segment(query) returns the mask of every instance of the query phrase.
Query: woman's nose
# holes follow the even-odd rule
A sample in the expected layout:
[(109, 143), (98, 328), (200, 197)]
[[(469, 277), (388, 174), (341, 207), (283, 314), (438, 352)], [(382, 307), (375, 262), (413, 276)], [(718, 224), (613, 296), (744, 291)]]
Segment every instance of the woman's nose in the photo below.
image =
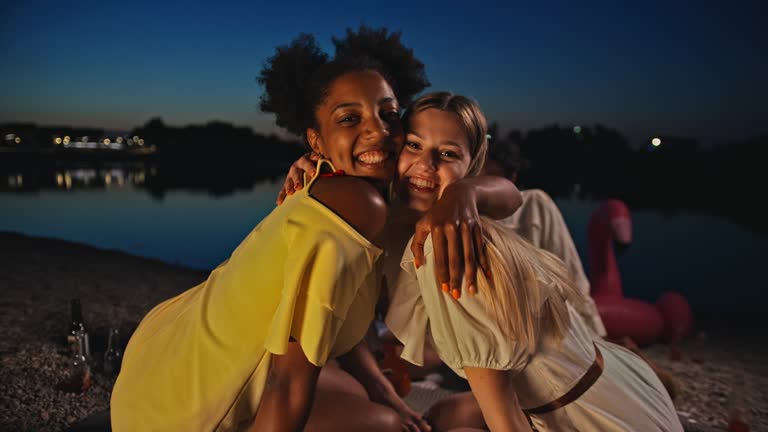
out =
[(378, 116), (371, 116), (365, 125), (365, 130), (364, 130), (366, 138), (373, 141), (382, 139), (385, 137), (390, 135), (389, 126), (385, 121)]
[(417, 158), (416, 164), (430, 171), (436, 171), (437, 167), (437, 161), (433, 153), (429, 151), (424, 151), (418, 155), (418, 160)]

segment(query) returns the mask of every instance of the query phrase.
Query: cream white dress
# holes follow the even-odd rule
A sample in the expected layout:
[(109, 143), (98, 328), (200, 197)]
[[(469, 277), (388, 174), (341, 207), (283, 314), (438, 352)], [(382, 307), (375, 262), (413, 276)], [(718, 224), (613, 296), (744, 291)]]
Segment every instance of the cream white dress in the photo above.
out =
[(430, 338), (441, 359), (459, 375), (464, 376), (463, 367), (475, 367), (509, 371), (522, 408), (534, 408), (553, 401), (568, 392), (580, 379), (595, 360), (595, 344), (604, 356), (604, 371), (598, 380), (576, 401), (549, 413), (531, 416), (538, 431), (683, 431), (669, 395), (655, 374), (642, 359), (622, 347), (595, 338), (578, 313), (569, 305), (571, 324), (569, 331), (559, 345), (545, 344), (532, 356), (527, 355), (524, 349), (506, 338), (476, 296), (463, 295), (458, 302), (441, 291), (434, 278), (431, 238), (425, 244), (426, 264), (415, 270), (409, 241), (401, 261), (402, 270), (396, 283), (390, 286), (390, 304), (385, 321), (390, 330), (405, 345), (401, 357), (415, 365), (422, 365), (425, 342)]
[(579, 291), (585, 296), (586, 300), (580, 312), (581, 316), (592, 331), (602, 337), (606, 337), (606, 331), (595, 304), (590, 295), (590, 283), (584, 272), (582, 263), (567, 225), (557, 205), (547, 193), (539, 189), (521, 190), (522, 206), (511, 215), (499, 222), (514, 230), (518, 234), (532, 244), (553, 254), (563, 261)]

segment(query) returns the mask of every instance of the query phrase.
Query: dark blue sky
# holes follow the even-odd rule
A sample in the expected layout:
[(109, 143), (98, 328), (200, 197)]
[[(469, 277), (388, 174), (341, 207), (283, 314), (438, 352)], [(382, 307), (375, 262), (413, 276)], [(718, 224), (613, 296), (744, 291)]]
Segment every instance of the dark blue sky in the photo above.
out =
[(275, 131), (271, 118), (256, 109), (260, 90), (254, 79), (265, 59), (300, 32), (313, 33), (326, 48), (332, 35), (342, 35), (345, 28), (363, 23), (402, 31), (404, 40), (424, 62), (434, 90), (445, 89), (476, 97), (490, 119), (500, 122), (503, 132), (512, 128), (526, 129), (557, 123), (564, 125), (600, 123), (621, 130), (635, 145), (654, 134), (693, 136), (709, 144), (768, 131), (766, 38), (766, 8), (756, 2), (639, 2), (623, 1), (582, 3), (569, 1), (529, 3), (469, 1), (341, 2), (278, 2), (269, 6), (255, 0), (211, 3), (144, 1), (109, 2), (105, 1), (50, 2), (0, 0), (0, 122), (17, 121), (127, 129), (160, 115), (168, 124), (181, 125), (219, 119), (265, 132)]

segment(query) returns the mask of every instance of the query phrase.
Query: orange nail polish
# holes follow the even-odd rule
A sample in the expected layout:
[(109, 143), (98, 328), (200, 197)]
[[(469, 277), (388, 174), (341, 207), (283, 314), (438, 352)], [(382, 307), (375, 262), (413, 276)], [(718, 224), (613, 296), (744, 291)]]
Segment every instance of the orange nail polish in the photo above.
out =
[(485, 274), (486, 278), (491, 279), (492, 279), (492, 273), (489, 271), (485, 271)]
[(459, 290), (457, 289), (453, 289), (451, 292), (451, 296), (456, 300), (457, 300), (460, 298), (461, 294)]
[(474, 284), (470, 284), (472, 285), (469, 285), (468, 290), (469, 295), (472, 296), (476, 295), (477, 291), (477, 290)]
[(447, 283), (441, 283), (441, 287), (442, 291), (448, 293), (450, 291), (449, 287)]

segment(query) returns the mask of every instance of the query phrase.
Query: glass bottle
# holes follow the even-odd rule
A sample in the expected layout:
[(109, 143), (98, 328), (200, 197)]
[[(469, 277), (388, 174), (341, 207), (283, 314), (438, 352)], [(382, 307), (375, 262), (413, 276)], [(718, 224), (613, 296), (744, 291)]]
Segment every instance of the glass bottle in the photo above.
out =
[(69, 361), (69, 369), (67, 378), (59, 384), (59, 389), (66, 392), (75, 393), (81, 393), (87, 390), (91, 385), (91, 371), (85, 353), (85, 346), (87, 335), (82, 330), (78, 330), (75, 334), (75, 351)]
[(70, 314), (71, 318), (70, 323), (69, 330), (67, 334), (67, 342), (71, 352), (76, 352), (77, 348), (76, 344), (77, 332), (81, 331), (85, 332), (85, 328), (82, 315), (81, 303), (79, 299), (72, 299), (70, 302)]
[(110, 329), (107, 349), (104, 355), (103, 369), (106, 375), (110, 377), (114, 377), (119, 373), (122, 357), (122, 353), (120, 347), (120, 340), (119, 329), (114, 327)]

